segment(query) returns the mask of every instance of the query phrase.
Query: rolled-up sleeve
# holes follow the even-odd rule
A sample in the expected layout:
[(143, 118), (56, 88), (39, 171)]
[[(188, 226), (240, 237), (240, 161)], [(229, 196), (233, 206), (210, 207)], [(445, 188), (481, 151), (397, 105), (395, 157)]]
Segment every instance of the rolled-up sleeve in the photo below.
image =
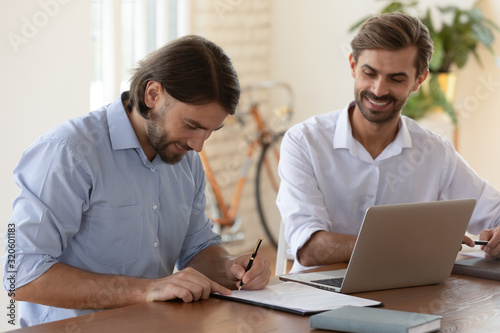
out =
[[(16, 271), (16, 287), (20, 287), (38, 278), (57, 262), (68, 242), (80, 228), (82, 212), (88, 202), (86, 198), (90, 187), (81, 164), (73, 155), (70, 149), (60, 142), (52, 142), (48, 140), (39, 140), (24, 153), (14, 172), (14, 180), (21, 190), (13, 205), (13, 214), (9, 222), (13, 232), (6, 235), (4, 240), (10, 255), (3, 258), (4, 272)], [(10, 282), (6, 280), (7, 274), (4, 274), (4, 286), (8, 289)], [(14, 246), (9, 246), (9, 236), (15, 240), (10, 242)]]

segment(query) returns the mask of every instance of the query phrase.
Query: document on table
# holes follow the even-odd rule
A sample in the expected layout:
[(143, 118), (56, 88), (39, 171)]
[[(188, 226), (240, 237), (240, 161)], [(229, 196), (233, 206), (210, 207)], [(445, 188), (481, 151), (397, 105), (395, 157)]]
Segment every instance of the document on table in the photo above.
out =
[(257, 290), (247, 291), (248, 290), (233, 291), (231, 295), (212, 294), (212, 296), (219, 298), (251, 304), (299, 314), (306, 315), (317, 313), (341, 307), (346, 305), (359, 306), (376, 306), (381, 305), (381, 302), (339, 293), (328, 291), (294, 282), (283, 282), (271, 285), (261, 290)]
[(485, 256), (485, 252), (481, 250), (482, 251), (468, 251), (470, 252), (463, 251), (459, 253), (462, 254), (462, 255), (477, 258), (484, 258)]

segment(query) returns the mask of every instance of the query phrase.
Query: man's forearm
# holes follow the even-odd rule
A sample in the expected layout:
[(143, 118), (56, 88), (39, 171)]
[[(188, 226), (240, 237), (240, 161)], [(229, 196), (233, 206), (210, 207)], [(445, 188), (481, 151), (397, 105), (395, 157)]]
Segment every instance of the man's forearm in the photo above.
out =
[(206, 248), (201, 251), (189, 262), (187, 266), (191, 267), (200, 272), (212, 280), (230, 289), (234, 289), (236, 281), (229, 278), (227, 272), (229, 272), (231, 263), (230, 260), (235, 257), (231, 255), (221, 246), (217, 245), (213, 245)]
[(325, 231), (318, 231), (311, 236), (311, 237), (297, 253), (297, 257), (302, 266), (314, 266), (332, 264), (342, 262), (349, 262), (357, 236), (334, 233)]
[(41, 276), (35, 280), (17, 289), (15, 293), (15, 300), (24, 301), (65, 308), (80, 309), (104, 309), (120, 307), (146, 301), (149, 283), (149, 280), (122, 276), (96, 274), (87, 272), (61, 263), (57, 263)]

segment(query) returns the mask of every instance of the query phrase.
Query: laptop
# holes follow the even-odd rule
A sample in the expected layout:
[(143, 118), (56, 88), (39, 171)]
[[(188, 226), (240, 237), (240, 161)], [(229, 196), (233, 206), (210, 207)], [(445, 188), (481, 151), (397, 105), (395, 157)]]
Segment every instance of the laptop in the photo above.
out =
[(475, 205), (475, 199), (453, 200), (372, 206), (367, 210), (347, 269), (309, 273), (287, 274), (279, 277), (284, 281), (293, 281), (332, 291), (344, 293), (353, 293), (443, 283), (450, 275)]

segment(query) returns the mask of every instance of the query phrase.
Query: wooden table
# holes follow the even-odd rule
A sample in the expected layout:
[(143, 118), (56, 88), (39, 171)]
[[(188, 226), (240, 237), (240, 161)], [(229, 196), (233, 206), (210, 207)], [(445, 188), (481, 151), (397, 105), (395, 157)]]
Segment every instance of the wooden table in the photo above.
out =
[[(210, 298), (210, 299), (186, 304), (175, 301), (136, 305), (97, 313), (51, 323), (20, 329), (12, 332), (41, 333), (69, 332), (74, 333), (93, 332), (91, 333), (136, 332), (152, 333), (159, 332), (285, 332), (326, 332), (311, 329), (309, 325), (309, 316), (303, 316), (225, 300)], [(500, 281), (483, 279), (458, 275), (452, 275), (444, 284), (362, 293), (354, 295), (384, 302), (384, 308), (390, 309), (443, 315), (442, 326), (443, 332), (498, 332), (500, 328)], [(346, 265), (331, 265), (324, 269), (343, 269)], [(277, 282), (277, 278), (273, 278), (273, 282)]]

